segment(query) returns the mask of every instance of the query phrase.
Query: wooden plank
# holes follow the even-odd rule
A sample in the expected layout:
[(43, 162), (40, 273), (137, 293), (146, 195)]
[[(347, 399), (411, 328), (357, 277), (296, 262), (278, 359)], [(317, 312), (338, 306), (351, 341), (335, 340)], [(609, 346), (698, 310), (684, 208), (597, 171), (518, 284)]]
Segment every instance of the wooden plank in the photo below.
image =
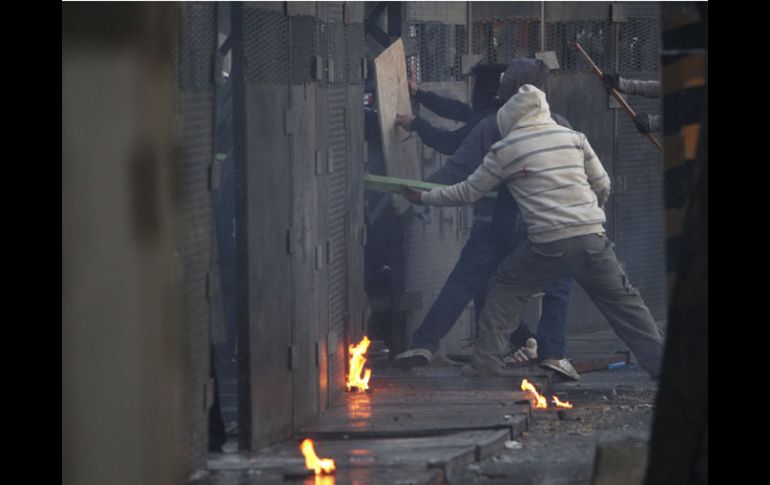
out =
[(368, 393), (345, 393), (333, 403), (331, 407), (345, 407), (369, 405), (373, 407), (390, 406), (419, 405), (427, 406), (450, 405), (489, 405), (494, 404), (501, 405), (513, 405), (528, 399), (529, 393), (519, 390), (489, 390), (459, 391), (426, 390), (414, 389), (380, 389), (376, 392)]
[(580, 373), (603, 370), (613, 369), (623, 367), (629, 364), (630, 360), (630, 352), (619, 352), (611, 356), (607, 356), (588, 360), (574, 361), (572, 364), (576, 371)]
[(526, 427), (528, 419), (525, 414), (513, 414), (516, 409), (499, 406), (474, 406), (473, 412), (469, 412), (469, 406), (443, 406), (440, 412), (431, 407), (421, 406), (412, 406), (407, 408), (389, 407), (352, 409), (330, 408), (318, 422), (302, 428), (300, 432), (303, 436), (318, 437), (356, 437), (360, 438), (422, 436), (472, 430), (493, 429), (510, 429), (512, 434), (523, 431)]
[[(432, 367), (417, 367), (407, 371), (391, 367), (391, 368), (378, 369), (374, 374), (373, 378), (398, 377), (450, 378), (461, 377), (461, 366), (453, 365), (454, 366)], [(537, 366), (518, 366), (514, 367), (506, 367), (504, 371), (503, 377), (538, 377), (545, 378), (553, 373)]]
[[(399, 38), (379, 56), (374, 61), (378, 110), (386, 174), (393, 177), (417, 180), (422, 179), (418, 159), (416, 137), (394, 125), (397, 114), (413, 115), (409, 94), (403, 41)], [(411, 205), (403, 198), (399, 196), (391, 196), (391, 203), (398, 214), (403, 214)]]
[(375, 393), (384, 388), (405, 388), (425, 391), (430, 390), (454, 390), (459, 391), (500, 390), (518, 391), (523, 378), (527, 378), (537, 386), (547, 388), (550, 377), (525, 374), (516, 376), (476, 377), (435, 378), (419, 377), (381, 377), (373, 378), (369, 385)]

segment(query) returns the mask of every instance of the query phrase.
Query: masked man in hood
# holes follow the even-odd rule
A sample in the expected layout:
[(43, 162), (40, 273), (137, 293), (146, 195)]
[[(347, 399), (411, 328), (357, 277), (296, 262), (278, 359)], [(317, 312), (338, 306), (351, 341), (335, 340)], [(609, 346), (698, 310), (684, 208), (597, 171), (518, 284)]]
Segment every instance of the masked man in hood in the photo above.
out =
[(606, 220), (603, 207), (609, 196), (610, 179), (584, 134), (559, 125), (553, 120), (544, 92), (532, 85), (524, 85), (497, 111), (496, 124), (503, 138), (493, 145), (480, 166), (465, 180), (455, 185), (425, 192), (405, 187), (405, 195), (412, 203), (442, 206), (455, 206), (473, 203), (502, 183), (518, 203), (528, 236), (501, 264), (492, 280), (481, 316), (479, 334), (470, 364), (463, 368), (464, 375), (497, 375), (502, 373), (509, 335), (517, 326), (527, 300), (556, 278), (572, 277), (580, 284), (608, 321), (611, 327), (633, 352), (641, 366), (655, 379), (659, 377), (662, 352), (662, 338), (653, 318), (637, 289), (631, 285), (613, 250), (614, 245), (607, 237), (603, 225)]
[[(474, 223), (469, 237), (459, 259), (421, 325), (413, 334), (411, 348), (395, 357), (394, 365), (403, 369), (430, 364), (442, 338), (446, 336), (468, 303), (473, 299), (478, 318), (483, 307), (489, 281), (501, 262), (523, 238), (523, 233), (517, 230), (518, 208), (509, 193), (501, 189), (496, 203), (490, 199), (478, 200), (474, 206)], [(500, 99), (507, 100), (522, 84), (531, 83), (544, 88), (548, 73), (548, 67), (540, 60), (518, 59), (502, 67), (496, 64), (476, 68), (472, 109), (463, 103), (418, 90), (418, 99), (433, 111), (448, 117), (464, 115), (469, 123), (456, 132), (462, 132), (462, 143), (437, 172), (425, 179), (432, 182), (450, 185), (464, 180), (478, 168), (491, 146), (501, 138), (496, 121), (496, 110), (489, 107), (500, 107)], [(515, 343), (512, 352), (506, 356), (506, 362), (525, 362), (539, 357), (541, 365), (557, 371), (569, 379), (579, 379), (579, 375), (564, 357), (565, 349), (564, 339), (571, 286), (571, 280), (563, 277), (546, 286), (537, 342), (525, 326), (510, 339)], [(396, 124), (403, 127), (415, 129), (421, 135), (429, 133), (422, 141), (440, 151), (445, 148), (452, 148), (447, 141), (455, 132), (427, 131), (420, 126), (427, 123), (417, 118), (404, 125), (403, 119)], [(568, 122), (557, 114), (553, 116), (562, 126), (569, 126)], [(478, 116), (478, 107), (482, 107), (482, 117)], [(445, 144), (432, 145), (442, 139)], [(500, 82), (500, 71), (505, 73)], [(538, 341), (542, 342), (538, 351)]]

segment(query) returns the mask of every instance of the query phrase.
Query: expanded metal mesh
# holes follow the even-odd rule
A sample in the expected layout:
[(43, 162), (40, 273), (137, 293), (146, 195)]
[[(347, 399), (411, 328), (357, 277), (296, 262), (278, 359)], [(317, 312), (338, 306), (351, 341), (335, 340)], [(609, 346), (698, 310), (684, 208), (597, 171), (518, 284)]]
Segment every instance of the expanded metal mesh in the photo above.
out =
[(294, 17), (290, 19), (291, 25), (291, 56), (292, 70), (291, 75), (292, 83), (297, 84), (314, 81), (315, 76), (315, 57), (318, 51), (317, 38), (318, 40), (318, 23), (316, 19), (311, 17)]
[(588, 53), (600, 69), (607, 71), (614, 71), (613, 30), (613, 23), (601, 21), (583, 21), (579, 22), (554, 22), (546, 23), (545, 28), (546, 39), (545, 46), (547, 51), (554, 50), (562, 72), (590, 71), (590, 66), (578, 52), (575, 47), (575, 42), (579, 42), (583, 49)]
[(208, 88), (213, 85), (214, 57), (216, 42), (215, 21), (216, 17), (215, 4), (190, 4), (182, 8), (180, 14), (180, 45), (184, 47), (176, 52), (179, 85), (182, 90)]
[(620, 24), (618, 48), (619, 52), (619, 73), (658, 71), (660, 44), (658, 20), (654, 18), (629, 18), (627, 22)]
[(278, 83), (287, 83), (289, 79), (289, 52), (288, 19), (282, 12), (278, 12), (251, 8), (243, 8), (245, 69), (247, 80), (253, 82)]
[(347, 56), (347, 62), (346, 66), (347, 70), (347, 82), (350, 84), (363, 84), (363, 59), (366, 55), (365, 48), (365, 42), (364, 25), (360, 23), (354, 23), (347, 26), (345, 32), (345, 41)]
[(449, 25), (437, 23), (413, 23), (408, 26), (409, 48), (415, 67), (415, 72), (418, 82), (459, 81), (463, 80), (462, 65), (462, 56), (467, 53), (467, 28), (463, 25)]
[(490, 62), (499, 62), (504, 63), (516, 58), (532, 58), (536, 52), (540, 50), (540, 20), (535, 18), (519, 18), (515, 19), (485, 19), (474, 23), (472, 29), (473, 53), (482, 56), (483, 60)]
[(341, 22), (337, 22), (325, 23), (320, 23), (319, 39), (324, 60), (331, 60), (333, 64), (325, 63), (324, 70), (331, 68), (323, 80), (332, 84), (346, 83), (346, 44), (345, 25)]

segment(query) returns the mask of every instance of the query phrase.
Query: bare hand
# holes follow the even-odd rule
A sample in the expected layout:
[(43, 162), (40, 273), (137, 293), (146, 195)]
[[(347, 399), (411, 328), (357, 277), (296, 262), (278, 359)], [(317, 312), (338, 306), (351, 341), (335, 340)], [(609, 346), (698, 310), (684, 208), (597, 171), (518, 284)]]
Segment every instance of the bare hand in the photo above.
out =
[(402, 194), (407, 200), (413, 204), (418, 205), (423, 205), (422, 199), (422, 195), (421, 195), (423, 191), (410, 187), (406, 185), (401, 185)]
[(419, 89), (417, 82), (414, 68), (414, 64), (410, 64), (410, 75), (408, 79), (408, 83), (410, 95), (414, 97)]
[(411, 125), (415, 117), (411, 115), (403, 115), (397, 114), (396, 118), (395, 125), (401, 127), (407, 131), (411, 131), (412, 129)]
[(415, 96), (417, 92), (419, 89), (417, 82), (413, 77), (410, 77), (408, 82), (410, 94), (411, 96)]

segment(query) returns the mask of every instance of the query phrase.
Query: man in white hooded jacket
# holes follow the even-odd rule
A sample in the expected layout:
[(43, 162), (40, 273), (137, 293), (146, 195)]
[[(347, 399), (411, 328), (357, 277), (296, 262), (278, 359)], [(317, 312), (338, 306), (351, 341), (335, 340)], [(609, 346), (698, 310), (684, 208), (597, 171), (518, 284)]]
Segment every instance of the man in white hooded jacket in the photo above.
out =
[(491, 283), (485, 306), (480, 318), (480, 329), (470, 366), (463, 372), (472, 375), (492, 375), (501, 373), (509, 335), (517, 326), (524, 308), (531, 295), (540, 292), (549, 281), (559, 277), (571, 276), (581, 285), (607, 319), (612, 328), (634, 353), (640, 364), (654, 379), (658, 377), (662, 352), (662, 338), (653, 318), (636, 288), (631, 285), (612, 248), (614, 244), (606, 237), (603, 224), (606, 220), (603, 207), (609, 195), (610, 179), (584, 134), (561, 126), (553, 121), (544, 93), (532, 85), (524, 85), (497, 113), (497, 124), (503, 138), (492, 146), (479, 168), (464, 181), (454, 185), (425, 192), (405, 188), (405, 195), (412, 203), (441, 206), (470, 205), (503, 182), (517, 202), (528, 231), (528, 239), (503, 261)]

